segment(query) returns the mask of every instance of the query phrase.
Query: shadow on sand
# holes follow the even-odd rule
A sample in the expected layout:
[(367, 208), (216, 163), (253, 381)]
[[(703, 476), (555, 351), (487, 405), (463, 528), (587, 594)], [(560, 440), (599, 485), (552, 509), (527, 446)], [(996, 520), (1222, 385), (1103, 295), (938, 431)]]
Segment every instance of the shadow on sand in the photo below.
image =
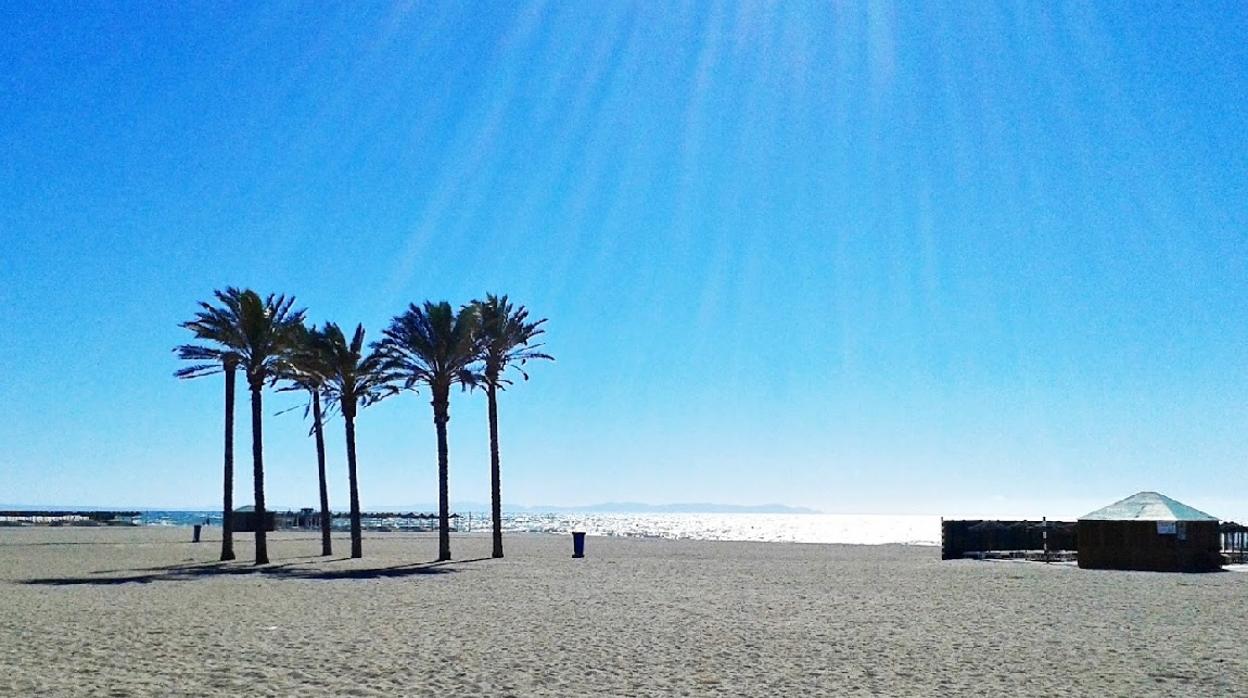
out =
[[(214, 561), (210, 562), (197, 562), (189, 558), (178, 564), (172, 564), (149, 567), (142, 567), (122, 568), (94, 571), (90, 574), (97, 575), (136, 572), (166, 572), (185, 569), (192, 569), (218, 567), (238, 567), (248, 564), (246, 556), (231, 562)], [(286, 563), (279, 565), (271, 565), (261, 568), (251, 567), (250, 571), (259, 571), (276, 567), (288, 567), (298, 560), (319, 560), (323, 562), (340, 562), (349, 560), (349, 557), (328, 557), (321, 555), (303, 555), (280, 558)], [(244, 568), (239, 572), (246, 572)]]
[[(131, 540), (48, 541), (33, 541), (29, 542), (7, 541), (0, 543), (0, 547), (73, 546), (137, 546), (172, 545), (192, 547), (199, 547), (206, 544), (215, 545), (220, 543), (220, 538), (212, 539), (205, 538), (201, 544), (189, 540), (173, 541)], [(141, 527), (47, 527), (47, 530), (60, 531), (128, 531), (141, 530)], [(320, 541), (320, 537), (306, 536), (291, 536), (280, 539), (284, 541)], [(12, 527), (0, 526), (0, 530), (8, 529), (17, 530), (34, 530), (34, 527)], [(243, 543), (249, 542), (249, 537), (236, 536), (236, 541)], [(387, 533), (392, 536), (397, 534)]]
[[(29, 585), (54, 586), (98, 585), (107, 586), (134, 583), (142, 584), (167, 581), (193, 581), (199, 579), (225, 576), (260, 575), (278, 578), (321, 580), (389, 579), (453, 573), (459, 571), (452, 566), (484, 561), (490, 558), (416, 563), (377, 568), (329, 569), (300, 567), (294, 562), (256, 567), (245, 563), (233, 562), (221, 562), (169, 565), (161, 567), (98, 571), (95, 575), (126, 571), (143, 573), (118, 576), (57, 577), (27, 579), (16, 582)], [(343, 562), (351, 558), (332, 558), (325, 562)]]

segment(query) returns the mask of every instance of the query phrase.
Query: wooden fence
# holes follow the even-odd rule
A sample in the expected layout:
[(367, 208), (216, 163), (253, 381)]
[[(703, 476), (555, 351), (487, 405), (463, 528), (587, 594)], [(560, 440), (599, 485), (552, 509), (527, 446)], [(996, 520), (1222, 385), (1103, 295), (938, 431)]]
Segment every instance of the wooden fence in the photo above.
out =
[(979, 554), (997, 551), (1044, 551), (1055, 553), (1077, 550), (1076, 523), (1067, 521), (1013, 521), (991, 520), (942, 520), (942, 560), (959, 559), (971, 554)]
[[(364, 530), (375, 531), (402, 531), (413, 532), (436, 531), (438, 527), (439, 515), (432, 513), (404, 512), (361, 512), (361, 525)], [(277, 529), (314, 530), (319, 528), (321, 516), (319, 512), (309, 508), (305, 508), (297, 512), (292, 511), (280, 512), (268, 512), (274, 519), (271, 525)], [(451, 531), (471, 530), (471, 514), (467, 515), (466, 519), (456, 512), (449, 515)], [(349, 525), (350, 512), (331, 512), (331, 527), (337, 530), (345, 530)]]
[(1220, 523), (1221, 548), (1227, 562), (1233, 564), (1242, 564), (1248, 561), (1248, 527), (1232, 521)]
[(95, 510), (85, 511), (23, 510), (0, 510), (0, 525), (135, 525), (141, 513), (136, 511), (99, 511)]

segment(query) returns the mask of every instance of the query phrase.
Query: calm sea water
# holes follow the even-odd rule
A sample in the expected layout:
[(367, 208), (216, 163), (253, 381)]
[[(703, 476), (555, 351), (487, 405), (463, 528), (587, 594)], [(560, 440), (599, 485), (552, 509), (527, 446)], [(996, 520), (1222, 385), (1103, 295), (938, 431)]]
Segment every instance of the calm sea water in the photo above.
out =
[[(941, 520), (936, 516), (906, 515), (776, 514), (635, 514), (615, 513), (605, 514), (575, 513), (525, 514), (503, 514), (503, 530), (517, 532), (566, 533), (576, 530), (596, 535), (706, 540), (802, 542), (814, 543), (939, 545)], [(141, 517), (139, 522), (145, 525), (185, 526), (197, 523), (220, 526), (221, 512), (197, 511), (147, 511)], [(483, 513), (462, 514), (458, 522), (460, 530), (487, 531), (491, 525), (488, 515)], [(413, 522), (393, 520), (365, 520), (366, 527), (396, 529)], [(345, 518), (335, 521), (335, 528), (347, 526)]]

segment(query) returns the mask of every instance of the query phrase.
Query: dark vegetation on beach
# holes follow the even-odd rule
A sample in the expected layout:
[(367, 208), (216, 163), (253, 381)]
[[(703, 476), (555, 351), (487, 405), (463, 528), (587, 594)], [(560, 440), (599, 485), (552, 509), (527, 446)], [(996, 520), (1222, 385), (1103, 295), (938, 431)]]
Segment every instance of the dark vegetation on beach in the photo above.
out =
[[(221, 374), (225, 376), (222, 561), (234, 560), (232, 523), (233, 455), (233, 418), (236, 370), (243, 370), (251, 396), (253, 474), (256, 518), (263, 521), (266, 513), (264, 493), (262, 391), (266, 387), (307, 392), (305, 415), (313, 419), (309, 432), (315, 438), (322, 528), (322, 555), (332, 555), (323, 430), (326, 418), (336, 412), (343, 417), (346, 441), (351, 519), (351, 558), (363, 557), (355, 425), (358, 410), (401, 392), (430, 391), (438, 448), (439, 500), (439, 561), (450, 560), (449, 461), (447, 442), (451, 389), (457, 385), (464, 390), (482, 387), (488, 402), (493, 528), (493, 557), (502, 557), (500, 460), (498, 439), (497, 392), (512, 384), (506, 373), (509, 366), (527, 380), (523, 365), (531, 359), (553, 360), (536, 341), (545, 319), (530, 322), (526, 307), (513, 305), (506, 296), (489, 295), (455, 310), (448, 302), (413, 304), (393, 319), (380, 340), (366, 347), (364, 326), (358, 324), (349, 341), (338, 325), (328, 322), (319, 328), (306, 323), (304, 309), (293, 310), (294, 298), (272, 294), (262, 299), (255, 291), (231, 287), (214, 292), (217, 304), (202, 302), (194, 318), (180, 325), (193, 333), (197, 343), (175, 347), (178, 358), (195, 363), (174, 372), (176, 377), (186, 379)], [(265, 526), (256, 527), (256, 565), (268, 564)]]

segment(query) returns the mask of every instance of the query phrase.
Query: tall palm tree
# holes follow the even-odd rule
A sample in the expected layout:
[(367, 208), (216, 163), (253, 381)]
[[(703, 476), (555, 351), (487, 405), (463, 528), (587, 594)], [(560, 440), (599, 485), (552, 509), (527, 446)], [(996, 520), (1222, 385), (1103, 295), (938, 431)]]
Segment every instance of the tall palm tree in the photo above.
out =
[(493, 532), (493, 558), (502, 558), (501, 487), (497, 408), (497, 392), (512, 383), (504, 375), (508, 367), (514, 367), (527, 382), (528, 376), (522, 366), (529, 360), (554, 360), (552, 356), (537, 351), (542, 345), (532, 342), (545, 331), (540, 326), (546, 322), (544, 318), (535, 322), (528, 322), (528, 311), (524, 306), (514, 307), (506, 295), (500, 297), (489, 293), (484, 300), (473, 301), (479, 317), (478, 358), (483, 367), (479, 380), (485, 387), (488, 403), (491, 468), (491, 485)]
[(264, 493), (262, 418), (262, 390), (266, 384), (272, 384), (281, 374), (282, 367), (296, 343), (304, 312), (291, 310), (295, 298), (271, 294), (264, 299), (250, 289), (240, 290), (232, 287), (215, 294), (223, 306), (204, 305), (193, 323), (198, 336), (201, 328), (205, 333), (227, 338), (229, 347), (238, 357), (238, 366), (244, 371), (251, 394), (252, 447), (256, 526), (256, 565), (267, 564), (266, 511)]
[(325, 415), (322, 406), (322, 395), (325, 390), (326, 376), (328, 372), (327, 359), (314, 329), (300, 326), (295, 347), (282, 369), (282, 377), (292, 384), (284, 390), (299, 390), (307, 392), (310, 401), (305, 408), (305, 418), (310, 414), (312, 418), (311, 434), (314, 438), (316, 449), (320, 507), (320, 520), (322, 551), (323, 557), (332, 555), (331, 525), (332, 521), (328, 498), (323, 427)]
[[(188, 379), (223, 373), (225, 377), (223, 496), (222, 544), (220, 561), (234, 560), (232, 511), (233, 507), (233, 454), (235, 379), (240, 356), (230, 348), (235, 339), (229, 331), (219, 332), (222, 328), (202, 322), (210, 316), (203, 310), (194, 319), (179, 325), (194, 332), (197, 339), (214, 342), (219, 346), (181, 345), (174, 349), (180, 359), (198, 362), (175, 371), (175, 378)], [(201, 307), (210, 308), (209, 304), (201, 302)]]
[(352, 559), (362, 557), (361, 519), (358, 486), (355, 420), (358, 409), (372, 404), (398, 391), (392, 382), (396, 378), (389, 370), (387, 357), (376, 349), (364, 355), (365, 332), (362, 325), (358, 325), (349, 343), (337, 324), (326, 323), (322, 329), (315, 332), (312, 339), (327, 369), (325, 375), (325, 389), (330, 405), (338, 409), (344, 418), (350, 494)]
[(449, 532), (449, 499), (447, 429), (449, 418), (449, 393), (453, 384), (471, 385), (475, 378), (469, 368), (478, 354), (476, 346), (477, 312), (473, 306), (464, 306), (457, 314), (447, 302), (434, 303), (426, 301), (422, 308), (411, 303), (406, 312), (393, 318), (378, 348), (389, 356), (389, 366), (403, 381), (404, 387), (410, 389), (419, 384), (427, 385), (431, 393), (434, 422), (437, 435), (439, 488), (439, 561), (451, 559)]

